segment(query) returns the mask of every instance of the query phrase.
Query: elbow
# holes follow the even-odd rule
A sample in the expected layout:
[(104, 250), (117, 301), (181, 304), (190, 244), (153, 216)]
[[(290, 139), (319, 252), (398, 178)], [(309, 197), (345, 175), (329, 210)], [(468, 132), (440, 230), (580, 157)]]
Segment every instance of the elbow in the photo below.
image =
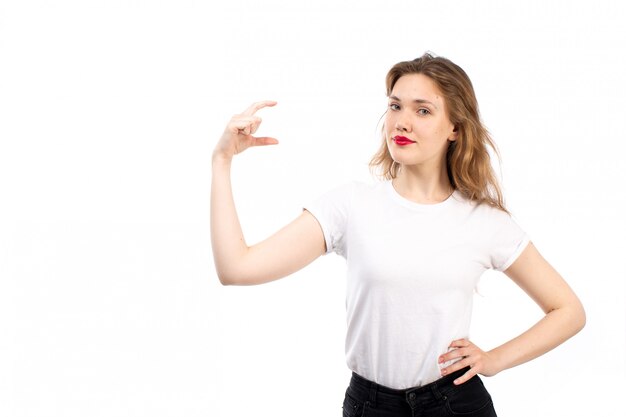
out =
[(567, 339), (579, 333), (586, 325), (586, 312), (580, 301), (577, 299), (561, 307), (553, 308), (546, 312), (548, 315), (553, 313), (560, 316), (565, 338)]
[(219, 262), (216, 260), (214, 264), (216, 273), (220, 283), (224, 286), (238, 285), (236, 277), (240, 276), (240, 268), (236, 268), (236, 264), (231, 263)]
[(236, 270), (222, 271), (217, 270), (217, 274), (220, 282), (223, 286), (241, 286), (256, 285), (260, 283), (255, 280), (255, 278)]
[(244, 285), (248, 285), (247, 278), (250, 269), (247, 265), (245, 254), (242, 253), (237, 256), (228, 258), (221, 257), (215, 257), (214, 259), (215, 271), (220, 282), (223, 286)]
[(269, 277), (268, 274), (263, 274), (258, 265), (252, 265), (243, 261), (233, 262), (227, 265), (216, 263), (216, 272), (220, 282), (224, 286), (247, 286), (263, 284), (274, 279)]
[(586, 313), (584, 308), (580, 302), (579, 303), (578, 308), (578, 312), (576, 316), (576, 333), (580, 332), (585, 326), (586, 324)]
[(586, 323), (586, 313), (584, 308), (578, 299), (576, 303), (569, 308), (569, 326), (572, 332), (572, 336), (578, 333), (585, 327)]
[(228, 286), (235, 285), (235, 281), (233, 279), (233, 275), (232, 271), (226, 270), (224, 268), (220, 268), (216, 266), (216, 273), (220, 283), (224, 286)]
[(576, 296), (571, 309), (572, 313), (571, 315), (572, 325), (575, 331), (574, 335), (575, 334), (581, 331), (585, 327), (586, 323), (586, 313), (581, 301)]
[(233, 285), (231, 281), (223, 274), (218, 273), (218, 278), (220, 282), (223, 286), (226, 286)]
[(217, 274), (221, 284), (224, 286), (246, 285), (245, 280), (241, 280), (241, 274), (231, 271), (225, 272), (219, 270)]

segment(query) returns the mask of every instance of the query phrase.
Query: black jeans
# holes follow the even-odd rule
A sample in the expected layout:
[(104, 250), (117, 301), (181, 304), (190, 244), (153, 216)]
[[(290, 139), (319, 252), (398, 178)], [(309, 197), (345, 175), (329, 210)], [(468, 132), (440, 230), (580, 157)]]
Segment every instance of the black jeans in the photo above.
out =
[(465, 368), (424, 386), (399, 390), (383, 386), (368, 380), (353, 372), (350, 383), (346, 391), (343, 406), (343, 417), (448, 417), (453, 416), (476, 417), (497, 417), (491, 397), (478, 375), (459, 385), (454, 385), (453, 380), (464, 374), (470, 368)]

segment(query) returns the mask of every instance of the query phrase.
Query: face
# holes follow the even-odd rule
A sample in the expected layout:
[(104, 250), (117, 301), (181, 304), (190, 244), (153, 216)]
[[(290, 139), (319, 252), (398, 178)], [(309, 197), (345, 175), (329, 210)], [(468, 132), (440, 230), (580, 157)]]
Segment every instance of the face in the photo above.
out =
[(408, 74), (399, 78), (395, 84), (388, 100), (388, 107), (385, 117), (384, 129), (386, 142), (390, 153), (394, 161), (405, 166), (417, 165), (438, 167), (441, 162), (445, 163), (445, 156), (448, 146), (448, 140), (456, 140), (456, 133), (453, 125), (448, 118), (444, 98), (434, 82), (428, 77), (422, 74)]

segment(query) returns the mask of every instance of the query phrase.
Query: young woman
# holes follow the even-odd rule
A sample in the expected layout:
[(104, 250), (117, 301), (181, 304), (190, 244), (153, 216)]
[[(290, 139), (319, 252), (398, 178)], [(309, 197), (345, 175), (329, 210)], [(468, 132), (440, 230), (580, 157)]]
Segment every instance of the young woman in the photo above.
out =
[[(240, 115), (234, 115), (214, 150), (211, 204), (211, 230), (213, 254), (219, 279), (223, 285), (251, 285), (264, 283), (292, 274), (325, 253), (336, 252), (348, 260), (346, 361), (353, 374), (343, 400), (343, 416), (496, 416), (492, 400), (478, 375), (491, 376), (542, 355), (580, 331), (586, 322), (581, 302), (556, 270), (542, 256), (507, 211), (489, 159), (488, 146), (497, 151), (479, 117), (478, 106), (470, 79), (460, 67), (445, 58), (425, 54), (419, 58), (394, 65), (386, 77), (388, 108), (385, 114), (381, 146), (369, 165), (381, 171), (383, 180), (373, 185), (354, 182), (336, 187), (308, 205), (299, 217), (264, 241), (249, 247), (245, 242), (233, 201), (230, 180), (230, 166), (233, 156), (252, 146), (278, 144), (275, 138), (253, 136), (262, 120), (254, 114), (260, 109), (277, 103), (270, 101), (255, 103)], [(487, 352), (468, 340), (473, 290), (480, 276), (487, 268), (502, 271), (526, 292), (545, 312), (545, 317), (521, 335)]]

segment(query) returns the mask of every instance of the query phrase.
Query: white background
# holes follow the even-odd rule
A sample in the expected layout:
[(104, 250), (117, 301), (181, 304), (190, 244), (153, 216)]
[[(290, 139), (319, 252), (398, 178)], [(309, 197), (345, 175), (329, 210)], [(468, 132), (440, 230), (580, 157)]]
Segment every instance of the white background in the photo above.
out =
[[(624, 7), (617, 1), (433, 2), (245, 1), (212, 2), (190, 1), (0, 1), (0, 416), (338, 416), (350, 375), (344, 361), (345, 296), (345, 261), (336, 255), (325, 256), (294, 275), (259, 287), (223, 287), (216, 277), (210, 248), (209, 211), (211, 151), (229, 118), (257, 100), (276, 99), (278, 106), (258, 112), (265, 120), (258, 133), (278, 137), (279, 146), (249, 149), (233, 163), (233, 185), (240, 218), (249, 245), (263, 239), (300, 214), (301, 206), (335, 185), (351, 180), (374, 181), (366, 167), (379, 142), (377, 123), (385, 108), (384, 75), (395, 62), (416, 58), (428, 50), (453, 60), (467, 71), (475, 86), (483, 118), (500, 148), (502, 180), (509, 208), (543, 254), (579, 294), (588, 313), (587, 327), (570, 341), (537, 360), (484, 379), (501, 416), (623, 416), (626, 339), (624, 113), (626, 109)], [(541, 310), (503, 274), (487, 272), (477, 297), (472, 336), (480, 347), (491, 348), (522, 332), (541, 317)]]

